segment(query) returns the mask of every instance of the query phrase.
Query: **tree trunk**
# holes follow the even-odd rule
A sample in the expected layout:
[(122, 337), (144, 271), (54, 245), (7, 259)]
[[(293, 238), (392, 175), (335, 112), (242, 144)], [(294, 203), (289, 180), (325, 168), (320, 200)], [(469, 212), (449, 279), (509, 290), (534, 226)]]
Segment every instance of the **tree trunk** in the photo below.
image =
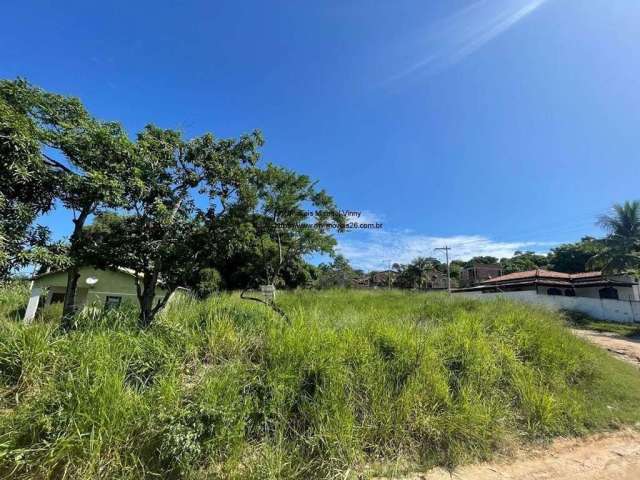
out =
[[(163, 308), (174, 289), (167, 288), (167, 293), (164, 298), (160, 300), (154, 305), (155, 292), (161, 269), (161, 260), (155, 257), (152, 271), (143, 272), (142, 285), (142, 289), (137, 279), (137, 294), (140, 306), (139, 327), (144, 328), (150, 326), (159, 310)], [(170, 220), (172, 224), (187, 194), (187, 189), (183, 187), (182, 191), (172, 209)], [(161, 241), (164, 242), (166, 235), (166, 231)]]
[(167, 286), (165, 295), (154, 304), (154, 301), (159, 274), (154, 272), (145, 276), (142, 281), (142, 289), (137, 283), (138, 291), (138, 298), (140, 307), (139, 324), (140, 328), (146, 328), (152, 324), (157, 314), (166, 304), (176, 288)]
[(73, 318), (76, 309), (75, 300), (77, 289), (77, 285), (80, 275), (78, 266), (74, 264), (67, 271), (67, 282), (63, 307), (63, 311), (61, 325), (64, 330), (69, 330), (73, 328)]
[(155, 285), (148, 285), (147, 282), (144, 282), (144, 287), (142, 290), (142, 295), (139, 300), (140, 300), (140, 317), (138, 321), (141, 328), (145, 328), (149, 326), (153, 320), (154, 315), (153, 310), (153, 300), (156, 295), (155, 289)]
[(82, 209), (78, 217), (73, 220), (74, 225), (74, 229), (70, 238), (70, 254), (72, 262), (72, 266), (67, 269), (67, 282), (61, 322), (63, 329), (68, 330), (72, 328), (73, 324), (72, 320), (76, 310), (75, 302), (78, 282), (80, 276), (79, 271), (80, 267), (77, 262), (77, 258), (74, 258), (78, 251), (84, 225), (86, 220), (93, 210), (93, 204)]

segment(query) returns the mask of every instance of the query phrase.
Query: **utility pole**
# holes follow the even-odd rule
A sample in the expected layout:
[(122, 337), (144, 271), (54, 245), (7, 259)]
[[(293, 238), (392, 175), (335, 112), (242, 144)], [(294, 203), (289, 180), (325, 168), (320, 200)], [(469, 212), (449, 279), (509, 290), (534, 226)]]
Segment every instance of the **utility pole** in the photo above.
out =
[(451, 292), (451, 281), (450, 272), (449, 257), (448, 253), (451, 248), (446, 245), (444, 247), (436, 248), (433, 250), (440, 251), (444, 251), (445, 253), (447, 269), (447, 289), (450, 294)]

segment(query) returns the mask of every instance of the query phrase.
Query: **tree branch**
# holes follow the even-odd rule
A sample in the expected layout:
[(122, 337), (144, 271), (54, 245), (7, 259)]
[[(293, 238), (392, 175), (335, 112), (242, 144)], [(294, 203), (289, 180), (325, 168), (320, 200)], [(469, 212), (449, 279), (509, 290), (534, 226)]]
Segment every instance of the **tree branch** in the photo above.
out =
[(44, 163), (50, 167), (59, 168), (64, 171), (75, 175), (76, 173), (61, 163), (55, 160), (47, 155), (43, 153), (42, 154), (43, 158), (44, 156)]

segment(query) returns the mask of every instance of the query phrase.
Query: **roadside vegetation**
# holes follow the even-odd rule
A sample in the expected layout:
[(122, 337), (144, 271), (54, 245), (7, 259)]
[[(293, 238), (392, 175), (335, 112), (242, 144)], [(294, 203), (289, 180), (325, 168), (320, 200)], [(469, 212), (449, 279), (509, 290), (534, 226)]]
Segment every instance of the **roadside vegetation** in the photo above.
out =
[(578, 435), (640, 421), (640, 377), (635, 370), (569, 334), (560, 315), (505, 301), (480, 302), (443, 295), (387, 291), (307, 291), (279, 295), (279, 306), (287, 313), (289, 323), (264, 305), (240, 300), (236, 295), (225, 294), (202, 300), (186, 298), (170, 304), (148, 329), (139, 329), (135, 311), (119, 310), (79, 314), (76, 329), (68, 333), (59, 328), (60, 312), (45, 311), (31, 326), (18, 323), (14, 314), (27, 294), (22, 286), (12, 286), (0, 293), (0, 478), (24, 479), (57, 478), (82, 479), (105, 478), (356, 478), (385, 472), (370, 465), (412, 469), (482, 460), (522, 442), (540, 442), (559, 435)]
[(609, 322), (596, 319), (580, 312), (564, 312), (568, 319), (569, 325), (574, 328), (607, 333), (614, 333), (618, 335), (630, 338), (636, 337), (640, 338), (640, 324), (636, 323), (631, 323)]

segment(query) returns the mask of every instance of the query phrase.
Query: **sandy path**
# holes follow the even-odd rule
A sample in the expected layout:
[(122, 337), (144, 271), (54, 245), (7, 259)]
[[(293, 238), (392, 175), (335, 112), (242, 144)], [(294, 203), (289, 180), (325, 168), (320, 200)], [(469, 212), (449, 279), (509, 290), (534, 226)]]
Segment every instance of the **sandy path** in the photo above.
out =
[(535, 450), (519, 454), (508, 460), (467, 466), (457, 469), (451, 473), (441, 469), (435, 469), (423, 474), (415, 474), (404, 478), (408, 480), (578, 480), (640, 480), (640, 433), (630, 430), (601, 434), (580, 439), (558, 439), (547, 449)]
[[(605, 349), (617, 358), (640, 367), (640, 339), (636, 338), (628, 338), (617, 335), (617, 334), (584, 330), (573, 329), (572, 332), (579, 337), (584, 338)], [(637, 478), (640, 479), (640, 471)]]

